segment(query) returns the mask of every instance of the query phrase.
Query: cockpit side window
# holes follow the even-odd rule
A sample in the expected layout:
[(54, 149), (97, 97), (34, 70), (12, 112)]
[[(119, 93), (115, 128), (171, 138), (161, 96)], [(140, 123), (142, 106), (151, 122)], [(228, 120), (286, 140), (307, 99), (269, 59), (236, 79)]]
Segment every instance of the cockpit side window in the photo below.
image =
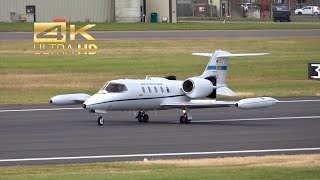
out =
[(118, 93), (122, 92), (127, 91), (127, 89), (125, 85), (124, 84), (114, 83), (109, 83), (105, 89), (107, 92), (116, 93)]

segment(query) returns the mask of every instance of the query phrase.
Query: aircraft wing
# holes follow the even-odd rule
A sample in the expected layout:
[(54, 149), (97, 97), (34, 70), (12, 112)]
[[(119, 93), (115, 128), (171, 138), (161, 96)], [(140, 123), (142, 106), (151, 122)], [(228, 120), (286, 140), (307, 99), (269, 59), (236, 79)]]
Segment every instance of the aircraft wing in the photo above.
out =
[(161, 107), (166, 108), (180, 108), (187, 107), (191, 109), (198, 108), (206, 108), (223, 107), (228, 107), (234, 105), (236, 105), (237, 102), (229, 101), (225, 101), (207, 100), (192, 100), (189, 102), (176, 102), (165, 103), (161, 104)]

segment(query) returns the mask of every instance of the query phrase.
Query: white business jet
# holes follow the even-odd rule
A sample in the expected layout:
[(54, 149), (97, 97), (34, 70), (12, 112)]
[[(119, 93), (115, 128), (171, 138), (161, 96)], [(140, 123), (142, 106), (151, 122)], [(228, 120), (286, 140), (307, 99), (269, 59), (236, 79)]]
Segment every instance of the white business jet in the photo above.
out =
[(108, 82), (95, 94), (91, 96), (87, 94), (68, 94), (55, 96), (50, 99), (50, 103), (58, 105), (67, 105), (83, 103), (83, 108), (88, 110), (92, 113), (98, 113), (100, 115), (97, 121), (100, 126), (104, 124), (104, 120), (103, 115), (109, 111), (137, 111), (136, 117), (140, 123), (145, 123), (149, 122), (149, 117), (146, 112), (149, 110), (162, 110), (175, 108), (179, 108), (183, 111), (180, 120), (180, 124), (189, 124), (193, 120), (189, 109), (200, 108), (205, 108), (226, 107), (235, 106), (242, 109), (264, 108), (276, 104), (277, 100), (273, 98), (269, 97), (246, 98), (239, 101), (220, 101), (216, 100), (216, 95), (233, 96), (237, 96), (237, 94), (228, 88), (225, 82), (227, 67), (228, 57), (255, 56), (266, 55), (267, 53), (232, 54), (223, 50), (218, 50), (213, 53), (194, 53), (191, 55), (210, 57), (210, 60), (201, 76), (193, 77), (187, 79), (183, 81), (177, 80), (175, 76), (169, 76), (164, 78), (160, 77), (146, 77), (146, 79), (136, 79), (138, 80), (128, 79), (112, 80)]

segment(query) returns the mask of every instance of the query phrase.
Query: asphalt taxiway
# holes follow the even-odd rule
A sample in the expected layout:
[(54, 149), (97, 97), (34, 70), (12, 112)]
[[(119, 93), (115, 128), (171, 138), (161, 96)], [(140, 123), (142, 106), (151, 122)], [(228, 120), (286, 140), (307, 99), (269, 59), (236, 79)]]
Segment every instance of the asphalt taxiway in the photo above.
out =
[[(235, 107), (227, 108), (203, 109), (192, 110), (193, 123), (187, 125), (177, 123), (182, 110), (172, 110), (155, 112), (149, 111), (150, 123), (138, 123), (133, 113), (127, 112), (111, 112), (105, 116), (105, 126), (98, 126), (96, 122), (97, 114), (90, 114), (85, 110), (73, 106), (69, 109), (61, 109), (55, 106), (0, 106), (0, 165), (61, 163), (136, 160), (159, 158), (163, 159), (174, 158), (187, 158), (233, 156), (260, 155), (267, 154), (320, 153), (320, 101), (314, 102), (306, 102), (280, 103), (273, 107), (264, 109), (246, 110), (240, 110)], [(296, 98), (279, 98), (283, 100), (310, 99), (320, 100), (319, 97), (300, 97)]]

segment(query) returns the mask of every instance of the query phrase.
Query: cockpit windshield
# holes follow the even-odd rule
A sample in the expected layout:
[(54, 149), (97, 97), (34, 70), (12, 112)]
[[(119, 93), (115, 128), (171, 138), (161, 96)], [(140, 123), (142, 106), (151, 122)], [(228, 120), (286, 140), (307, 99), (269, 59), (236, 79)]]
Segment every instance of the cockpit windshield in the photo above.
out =
[(104, 88), (100, 90), (106, 90), (107, 92), (116, 93), (120, 93), (126, 91), (127, 91), (127, 89), (125, 85), (124, 84), (114, 83), (110, 83), (108, 84), (102, 87)]
[(99, 92), (105, 90), (105, 89), (108, 84), (109, 83), (107, 83), (103, 85), (99, 91)]

